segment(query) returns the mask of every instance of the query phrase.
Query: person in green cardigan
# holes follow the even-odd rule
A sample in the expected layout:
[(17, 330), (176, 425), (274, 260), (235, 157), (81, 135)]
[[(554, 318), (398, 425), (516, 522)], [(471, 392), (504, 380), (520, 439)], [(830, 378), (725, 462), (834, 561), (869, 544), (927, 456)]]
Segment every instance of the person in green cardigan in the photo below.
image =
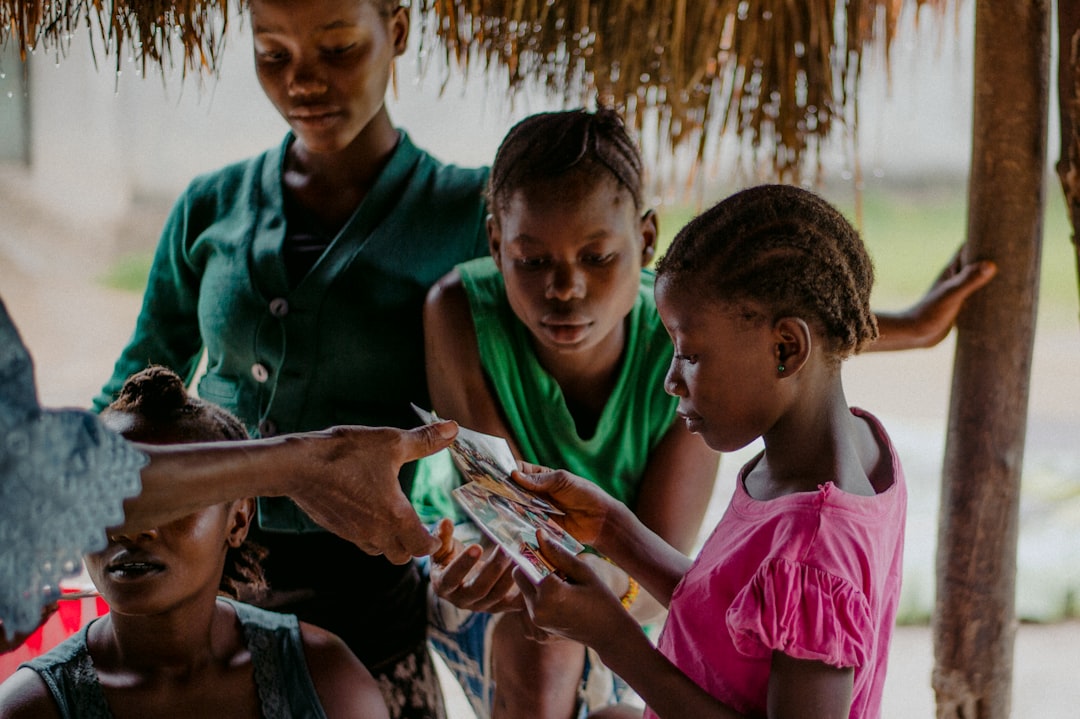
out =
[[(428, 287), (459, 262), (486, 253), (483, 192), (489, 170), (443, 165), (392, 124), (383, 100), (394, 61), (406, 48), (410, 12), (395, 0), (255, 0), (249, 4), (257, 75), (265, 93), (291, 128), (281, 143), (260, 155), (194, 179), (176, 203), (162, 233), (135, 331), (94, 405), (99, 410), (113, 398), (126, 377), (151, 363), (169, 366), (190, 384), (205, 351), (207, 369), (197, 384), (198, 395), (238, 415), (253, 434), (263, 437), (340, 425), (415, 427), (418, 423), (409, 403), (429, 404), (423, 360), (422, 305)], [(273, 591), (260, 605), (289, 612), (340, 636), (379, 680), (394, 717), (443, 716), (442, 696), (426, 645), (426, 581), (413, 563), (396, 565), (322, 529), (286, 498), (260, 498), (253, 538), (269, 550), (264, 568)], [(399, 475), (402, 491), (408, 494), (414, 470), (410, 462)]]
[[(663, 380), (674, 352), (653, 298), (653, 274), (647, 268), (656, 250), (657, 220), (643, 202), (643, 164), (638, 150), (614, 110), (543, 113), (523, 120), (508, 133), (496, 155), (488, 187), (490, 257), (462, 263), (432, 288), (425, 309), (427, 368), (435, 412), (470, 428), (507, 438), (518, 460), (567, 470), (589, 479), (632, 508), (643, 523), (685, 554), (694, 548), (716, 476), (718, 456), (675, 415), (679, 399), (666, 393)], [(519, 603), (515, 585), (507, 579), (508, 559), (477, 546), (452, 548), (445, 522), (439, 530), (447, 544), (431, 564), (433, 586), (443, 599), (434, 605), (433, 644), (456, 673), (478, 714), (563, 719), (616, 703), (625, 689), (583, 646), (567, 640), (534, 642), (536, 631)], [(936, 343), (947, 333), (964, 298), (993, 276), (991, 263), (979, 263), (942, 275), (922, 301), (904, 313), (876, 315), (883, 339), (873, 349), (900, 349)], [(456, 514), (448, 496), (458, 477), (425, 460), (412, 499), (425, 520)], [(588, 561), (641, 624), (662, 619), (661, 607), (618, 568), (591, 555)]]

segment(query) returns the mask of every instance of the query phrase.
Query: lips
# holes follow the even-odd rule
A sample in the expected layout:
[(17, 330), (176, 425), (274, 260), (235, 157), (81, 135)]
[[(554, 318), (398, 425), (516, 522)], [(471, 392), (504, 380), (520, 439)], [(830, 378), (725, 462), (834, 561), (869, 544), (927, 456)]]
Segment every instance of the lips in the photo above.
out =
[(109, 561), (105, 568), (105, 572), (115, 579), (123, 580), (127, 579), (131, 580), (140, 578), (166, 570), (166, 565), (151, 555), (141, 552), (129, 552), (125, 551), (118, 554)]
[(318, 127), (329, 124), (337, 120), (341, 116), (341, 112), (337, 107), (322, 105), (317, 105), (313, 106), (305, 106), (296, 108), (291, 111), (288, 116), (291, 122), (311, 127)]
[(702, 427), (703, 427), (704, 421), (702, 417), (694, 412), (690, 411), (686, 411), (680, 408), (677, 412), (677, 414), (684, 422), (688, 430), (692, 433), (699, 433)]
[(580, 341), (592, 325), (591, 321), (578, 317), (560, 317), (556, 318), (546, 318), (540, 322), (554, 342), (561, 344), (572, 344)]

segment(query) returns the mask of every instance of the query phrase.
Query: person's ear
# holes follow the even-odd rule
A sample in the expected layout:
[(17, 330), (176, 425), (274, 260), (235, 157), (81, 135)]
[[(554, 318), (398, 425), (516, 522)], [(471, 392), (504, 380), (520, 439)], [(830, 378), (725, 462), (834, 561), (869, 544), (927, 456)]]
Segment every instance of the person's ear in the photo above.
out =
[(782, 317), (773, 324), (774, 354), (777, 375), (781, 378), (793, 376), (798, 373), (808, 360), (812, 349), (812, 334), (808, 325), (805, 321), (797, 317)]
[(230, 521), (227, 541), (230, 547), (237, 548), (245, 541), (256, 513), (256, 502), (254, 498), (246, 498), (232, 502), (229, 509), (230, 515)]
[(395, 52), (395, 56), (399, 56), (403, 55), (407, 48), (407, 43), (410, 26), (410, 10), (408, 6), (402, 5), (394, 9), (390, 22), (390, 34)]
[(488, 214), (486, 218), (486, 225), (489, 242), (489, 251), (497, 266), (501, 266), (501, 229), (497, 220), (493, 214)]
[(641, 217), (640, 224), (640, 232), (643, 240), (641, 260), (642, 267), (646, 267), (650, 265), (654, 258), (658, 236), (658, 218), (654, 210), (649, 210)]

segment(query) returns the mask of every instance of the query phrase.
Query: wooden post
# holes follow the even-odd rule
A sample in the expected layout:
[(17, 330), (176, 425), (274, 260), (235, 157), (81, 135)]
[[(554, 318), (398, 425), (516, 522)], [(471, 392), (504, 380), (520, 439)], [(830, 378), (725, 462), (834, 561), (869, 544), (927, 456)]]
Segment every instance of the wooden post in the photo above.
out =
[(935, 666), (932, 679), (939, 719), (1006, 719), (1010, 716), (1012, 661), (1015, 632), (1015, 582), (1020, 480), (1026, 428), (1032, 350), (1035, 326), (1046, 177), (1050, 0), (1015, 2), (977, 0), (975, 24), (973, 138), (965, 260), (992, 259), (999, 264), (999, 274), (984, 290), (969, 299), (958, 321), (958, 334), (943, 475), (937, 556), (937, 597), (934, 615)]

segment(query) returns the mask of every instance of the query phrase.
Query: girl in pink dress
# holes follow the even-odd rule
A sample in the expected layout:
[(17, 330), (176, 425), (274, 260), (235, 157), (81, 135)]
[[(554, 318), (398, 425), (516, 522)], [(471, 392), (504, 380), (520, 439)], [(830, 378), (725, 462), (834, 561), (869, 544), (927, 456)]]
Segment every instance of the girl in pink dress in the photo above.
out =
[(573, 536), (608, 556), (669, 608), (669, 617), (656, 647), (587, 565), (541, 535), (541, 549), (563, 576), (550, 575), (537, 585), (514, 574), (536, 625), (594, 647), (604, 661), (646, 700), (646, 717), (879, 717), (887, 657), (900, 588), (906, 493), (901, 467), (886, 432), (872, 414), (847, 406), (841, 380), (841, 362), (878, 336), (869, 302), (874, 270), (859, 235), (835, 208), (813, 193), (792, 186), (770, 185), (743, 190), (712, 208), (683, 228), (657, 267), (656, 296), (661, 316), (676, 348), (665, 382), (688, 428), (720, 452), (734, 451), (761, 437), (765, 450), (743, 467), (730, 505), (695, 561), (688, 558), (645, 527), (631, 511), (591, 484), (563, 471), (534, 468), (516, 479), (567, 510), (561, 520)]

